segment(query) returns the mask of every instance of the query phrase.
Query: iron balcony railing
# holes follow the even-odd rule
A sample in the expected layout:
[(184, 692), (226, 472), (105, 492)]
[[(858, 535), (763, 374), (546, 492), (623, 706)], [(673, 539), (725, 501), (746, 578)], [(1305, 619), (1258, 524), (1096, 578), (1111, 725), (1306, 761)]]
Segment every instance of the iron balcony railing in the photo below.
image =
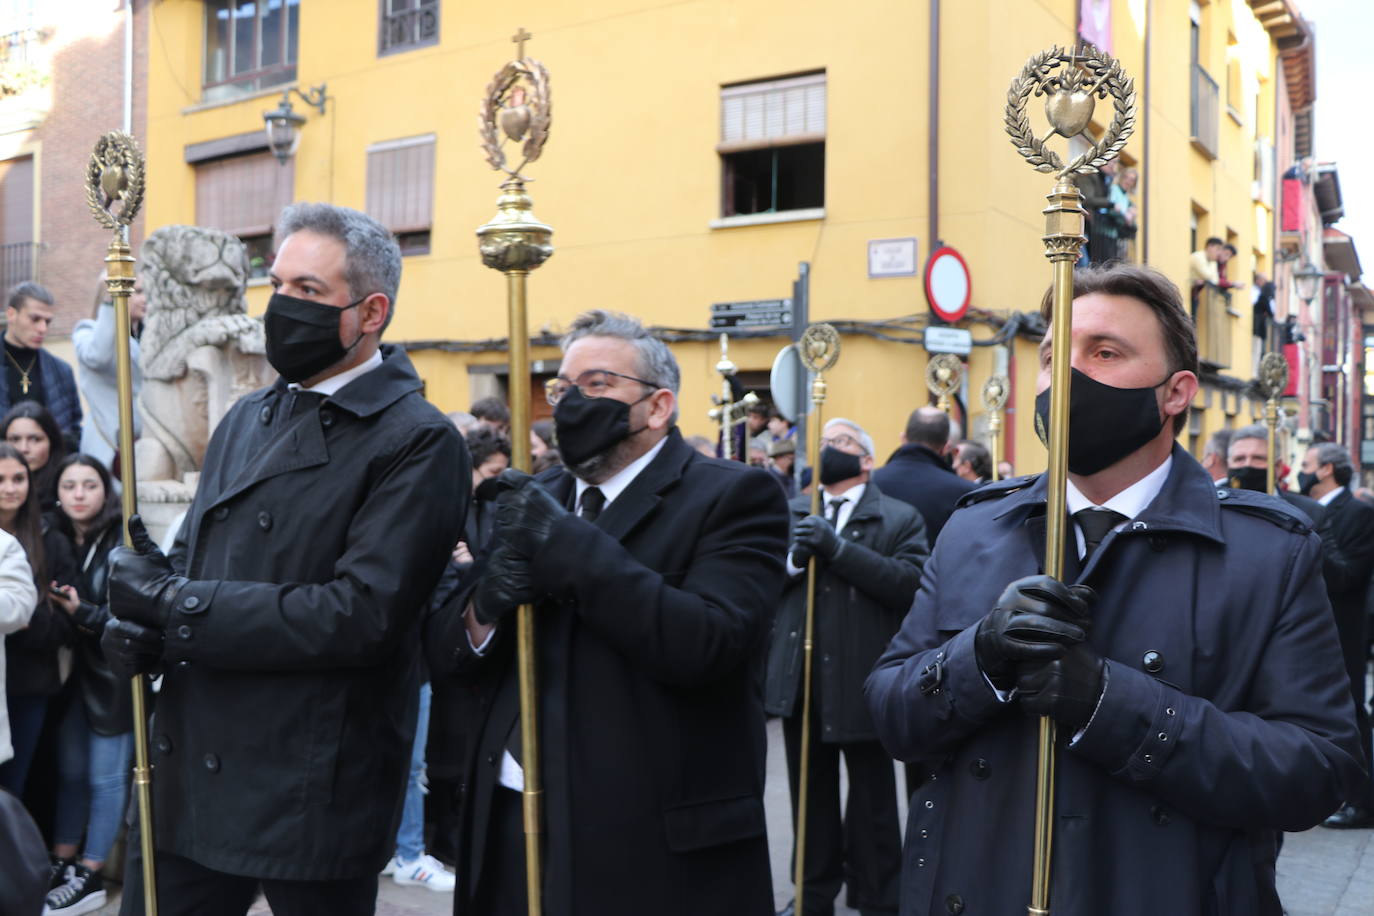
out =
[(1217, 158), (1219, 146), (1219, 85), (1201, 66), (1194, 65), (1192, 84), (1190, 129), (1192, 142), (1211, 158)]
[(381, 54), (425, 46), (438, 41), (439, 0), (410, 0), (411, 8), (387, 12), (384, 2), (379, 38)]

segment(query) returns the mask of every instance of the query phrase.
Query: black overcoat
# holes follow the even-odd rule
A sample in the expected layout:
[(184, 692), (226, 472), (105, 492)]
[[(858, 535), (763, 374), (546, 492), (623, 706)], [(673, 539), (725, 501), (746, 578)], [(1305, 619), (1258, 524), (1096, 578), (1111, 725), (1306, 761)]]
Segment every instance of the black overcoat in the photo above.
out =
[[(592, 523), (571, 515), (558, 523), (533, 568), (536, 583), (551, 596), (536, 608), (538, 670), (546, 829), (544, 912), (554, 916), (702, 916), (771, 916), (773, 904), (763, 799), (766, 747), (762, 701), (762, 650), (785, 578), (786, 505), (781, 490), (763, 470), (699, 455), (673, 430), (659, 454)], [(493, 685), (471, 777), (454, 912), (475, 915), (468, 903), (481, 873), (493, 793), (511, 791), (496, 785), (503, 751), (519, 710), (513, 674), (513, 626), (500, 625), (483, 659), (474, 659), (457, 614), (450, 614), (449, 660)], [(537, 478), (557, 499), (570, 507), (575, 480), (560, 466)], [(432, 674), (447, 666), (428, 637)]]
[(953, 511), (958, 500), (978, 486), (956, 475), (946, 461), (926, 446), (915, 444), (905, 444), (895, 451), (884, 466), (872, 472), (872, 482), (878, 485), (886, 495), (899, 499), (913, 506), (919, 511), (926, 526), (929, 543), (932, 549), (946, 521)]
[(391, 854), (408, 771), (418, 703), (418, 619), (462, 530), (471, 482), (466, 448), (452, 424), (420, 395), (421, 383), (405, 353), (384, 346), (384, 363), (297, 416), (290, 416), (293, 396), (281, 382), (240, 399), (218, 425), (209, 447), (197, 492), (172, 554), (173, 563), (192, 580), (179, 594), (166, 633), (165, 676), (151, 730), (156, 847), (223, 872), (283, 880), (332, 880), (378, 872)]
[[(1108, 535), (1076, 579), (1098, 591), (1088, 640), (1106, 659), (1105, 692), (1088, 726), (1058, 758), (1051, 905), (1056, 916), (1280, 916), (1274, 880), (1277, 832), (1311, 828), (1334, 810), (1362, 772), (1351, 699), (1321, 574), (1320, 544), (1304, 518), (1276, 498), (1246, 490), (1216, 489), (1196, 461), (1176, 444), (1170, 474), (1153, 502), (1121, 531)], [(942, 912), (1007, 913), (1024, 911), (1030, 886), (1037, 722), (997, 698), (974, 658), (976, 628), (1008, 582), (1041, 570), (1047, 485), (1043, 477), (993, 483), (967, 498), (978, 501), (954, 513), (927, 565), (913, 608), (866, 685), (880, 737), (894, 757), (926, 761), (935, 775), (912, 798), (905, 842), (900, 911), (905, 916)]]
[[(884, 494), (870, 481), (840, 534), (845, 546), (833, 561), (820, 561), (818, 568), (813, 658), (813, 694), (818, 700), (811, 713), (819, 718), (821, 739), (829, 744), (877, 740), (863, 691), (864, 680), (900, 625), (910, 607), (929, 551), (924, 523), (915, 508)], [(805, 570), (790, 579), (774, 628), (768, 655), (765, 708), (770, 715), (789, 716), (800, 714), (807, 576)], [(810, 497), (802, 494), (789, 502), (793, 525), (810, 514)]]

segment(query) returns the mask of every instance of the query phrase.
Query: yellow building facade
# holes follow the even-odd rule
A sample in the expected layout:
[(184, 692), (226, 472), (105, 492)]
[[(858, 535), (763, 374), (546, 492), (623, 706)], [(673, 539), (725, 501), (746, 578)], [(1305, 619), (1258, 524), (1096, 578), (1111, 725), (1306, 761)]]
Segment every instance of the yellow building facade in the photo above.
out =
[[(971, 313), (961, 325), (985, 342), (1016, 312), (1034, 313), (1050, 276), (1041, 243), (1044, 197), (1053, 181), (1023, 163), (1002, 130), (1007, 87), (1032, 52), (1072, 41), (1086, 11), (1138, 86), (1139, 125), (1124, 154), (1142, 173), (1135, 197), (1143, 226), (1131, 249), (1187, 289), (1189, 253), (1208, 234), (1228, 237), (1240, 251), (1229, 276), (1245, 280), (1272, 261), (1273, 194), (1257, 186), (1257, 146), (1273, 143), (1276, 39), (1244, 0), (1189, 0), (877, 1), (852, 9), (817, 0), (530, 2), (515, 15), (500, 6), (384, 0), (280, 0), (279, 6), (294, 46), (266, 24), (235, 22), (232, 4), (210, 0), (164, 0), (152, 7), (149, 41), (147, 232), (165, 224), (224, 221), (233, 198), (206, 186), (213, 169), (247, 153), (263, 156), (262, 117), (288, 87), (326, 87), (324, 113), (294, 100), (305, 120), (292, 162), (264, 182), (289, 177), (288, 188), (245, 187), (243, 194), (323, 201), (376, 211), (381, 180), (392, 195), (413, 178), (429, 196), (428, 214), (410, 215), (417, 253), (407, 256), (390, 340), (408, 343), (431, 400), (444, 410), (465, 409), (475, 397), (504, 391), (505, 285), (478, 260), (474, 230), (493, 215), (499, 180), (479, 151), (475, 114), (490, 76), (515, 54), (510, 35), (523, 25), (534, 35), (526, 50), (552, 73), (553, 128), (542, 158), (529, 169), (536, 214), (555, 228), (555, 256), (531, 278), (531, 333), (553, 335), (586, 308), (617, 309), (678, 333), (683, 432), (714, 434), (706, 412), (720, 384), (709, 323), (711, 304), (786, 298), (802, 262), (810, 264), (810, 319), (850, 322), (825, 413), (850, 417), (870, 429), (883, 456), (896, 445), (910, 409), (928, 403), (921, 329), (930, 321), (921, 274), (936, 240), (959, 250), (971, 269)], [(985, 424), (979, 391), (996, 362), (1010, 365), (1015, 395), (1008, 426), (1017, 472), (1041, 469), (1045, 455), (1034, 435), (1035, 340), (1022, 333), (1009, 348), (974, 346), (963, 396), (975, 434)], [(1190, 445), (1222, 425), (1250, 419), (1244, 398), (1212, 384), (1199, 397)], [(1234, 296), (1222, 376), (1252, 378), (1248, 290)], [(762, 387), (786, 333), (735, 339), (730, 350), (748, 387)], [(378, 157), (418, 144), (433, 160), (383, 180)], [(1217, 136), (1197, 138), (1198, 67), (1217, 81), (1218, 98), (1202, 100)], [(913, 239), (894, 248), (897, 276), (871, 276), (870, 242)], [(244, 40), (276, 73), (223, 65), (243, 58)], [(556, 370), (557, 348), (544, 343), (533, 350), (543, 374)], [(250, 311), (261, 312), (270, 289), (259, 279), (249, 290)], [(1099, 103), (1099, 130), (1111, 110)]]

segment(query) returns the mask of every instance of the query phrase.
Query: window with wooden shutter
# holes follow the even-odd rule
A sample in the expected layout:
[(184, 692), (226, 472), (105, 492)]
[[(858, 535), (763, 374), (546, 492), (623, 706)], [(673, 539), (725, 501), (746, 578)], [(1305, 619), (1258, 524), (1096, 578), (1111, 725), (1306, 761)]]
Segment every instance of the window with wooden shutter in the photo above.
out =
[(366, 212), (395, 234), (405, 255), (429, 253), (432, 222), (435, 161), (435, 136), (429, 135), (382, 142), (368, 148)]
[(379, 0), (379, 25), (378, 54), (383, 55), (432, 45), (438, 42), (440, 5), (439, 0)]
[(721, 131), (717, 150), (722, 160), (722, 215), (726, 216), (793, 211), (823, 207), (826, 122), (826, 74), (818, 73), (728, 86), (721, 88)]
[(196, 220), (198, 225), (219, 229), (238, 236), (249, 249), (250, 276), (254, 278), (266, 277), (270, 268), (272, 252), (272, 234), (276, 221), (284, 207), (291, 203), (294, 195), (294, 159), (282, 165), (267, 151), (203, 162), (196, 165)]

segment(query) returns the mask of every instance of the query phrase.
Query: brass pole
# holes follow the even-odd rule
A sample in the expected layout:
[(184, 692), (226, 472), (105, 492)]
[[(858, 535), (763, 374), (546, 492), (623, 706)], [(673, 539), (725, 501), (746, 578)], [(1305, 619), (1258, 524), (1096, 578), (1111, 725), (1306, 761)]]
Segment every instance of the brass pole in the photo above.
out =
[[(124, 547), (134, 547), (127, 528), (130, 517), (138, 511), (134, 451), (133, 397), (129, 300), (135, 285), (134, 259), (128, 241), (128, 229), (141, 205), (144, 191), (144, 157), (132, 136), (116, 131), (105, 134), (97, 141), (88, 165), (86, 184), (88, 205), (99, 224), (114, 232), (104, 260), (107, 266), (106, 286), (113, 303), (116, 319), (116, 363), (119, 410), (119, 451)], [(157, 916), (157, 894), (147, 712), (145, 702), (146, 677), (138, 673), (131, 680), (135, 764), (132, 776), (139, 814), (145, 915)]]
[[(800, 914), (804, 911), (804, 874), (808, 794), (811, 700), (817, 568), (818, 560), (813, 554), (807, 563), (807, 600), (804, 625), (801, 733), (799, 754), (798, 795), (796, 811), (794, 861), (795, 911)], [(826, 398), (827, 388), (823, 373), (833, 366), (838, 358), (840, 345), (838, 333), (828, 323), (809, 326), (800, 341), (799, 347), (803, 362), (814, 374), (811, 395), (813, 408), (808, 431), (809, 453), (816, 469), (813, 475), (810, 508), (811, 515), (820, 515), (822, 502), (819, 471), (822, 427), (822, 406)]]
[(722, 377), (722, 391), (718, 399), (718, 406), (710, 412), (710, 418), (719, 420), (721, 440), (721, 457), (727, 460), (732, 460), (734, 456), (733, 430), (734, 408), (732, 387), (729, 380), (737, 373), (737, 367), (728, 356), (728, 334), (720, 333), (721, 356), (715, 368)]
[[(506, 274), (509, 327), (509, 398), (512, 417), (512, 466), (527, 473), (530, 469), (531, 387), (527, 303), (527, 276), (552, 255), (552, 229), (535, 218), (520, 170), (540, 156), (550, 128), (549, 74), (543, 64), (524, 55), (524, 44), (531, 36), (521, 28), (512, 40), (518, 44), (520, 57), (504, 66), (488, 85), (479, 116), (481, 143), (490, 166), (506, 173), (495, 217), (477, 230), (483, 264)], [(521, 605), (517, 612), (517, 662), (524, 785), (522, 796), (529, 916), (542, 915), (543, 800), (537, 683), (535, 626), (532, 605)], [(523, 160), (516, 169), (506, 169), (505, 142), (519, 143)]]
[(992, 469), (991, 474), (992, 482), (1001, 480), (1000, 469), (1003, 447), (1001, 435), (1001, 416), (1000, 411), (994, 411), (989, 415), (988, 432), (991, 448)]
[(1277, 466), (1279, 458), (1277, 450), (1277, 428), (1279, 420), (1279, 400), (1287, 385), (1289, 374), (1288, 364), (1281, 354), (1271, 351), (1262, 358), (1259, 370), (1259, 382), (1267, 397), (1265, 415), (1267, 430), (1268, 462), (1267, 491), (1271, 494), (1277, 495)]
[(1272, 495), (1277, 495), (1277, 475), (1276, 471), (1278, 459), (1276, 430), (1278, 419), (1277, 400), (1271, 397), (1266, 401), (1267, 453), (1268, 458), (1267, 477), (1267, 491)]
[(1002, 410), (1008, 396), (1009, 382), (1005, 376), (993, 375), (985, 382), (982, 394), (985, 408), (988, 413), (988, 428), (992, 465), (992, 481), (1001, 480), (1000, 468), (1003, 452), (1002, 431), (1003, 419)]
[[(1136, 97), (1133, 84), (1116, 60), (1087, 44), (1068, 49), (1055, 47), (1032, 56), (1009, 88), (1003, 123), (1016, 150), (1038, 171), (1056, 173), (1056, 183), (1047, 198), (1045, 252), (1053, 268), (1051, 336), (1052, 354), (1049, 429), (1042, 431), (1048, 446), (1046, 575), (1062, 580), (1067, 526), (1066, 498), (1071, 368), (1071, 330), (1074, 265), (1086, 240), (1081, 196), (1071, 177), (1076, 174), (1093, 172), (1116, 157), (1135, 127)], [(1055, 722), (1046, 716), (1040, 721), (1036, 758), (1037, 764), (1030, 916), (1049, 916), (1055, 783)], [(1056, 135), (1070, 139), (1082, 136), (1090, 145), (1067, 163), (1046, 143)], [(1087, 132), (1097, 99), (1111, 99), (1113, 119), (1099, 138)], [(1026, 113), (1031, 96), (1047, 96), (1044, 111), (1051, 130), (1037, 137)]]

